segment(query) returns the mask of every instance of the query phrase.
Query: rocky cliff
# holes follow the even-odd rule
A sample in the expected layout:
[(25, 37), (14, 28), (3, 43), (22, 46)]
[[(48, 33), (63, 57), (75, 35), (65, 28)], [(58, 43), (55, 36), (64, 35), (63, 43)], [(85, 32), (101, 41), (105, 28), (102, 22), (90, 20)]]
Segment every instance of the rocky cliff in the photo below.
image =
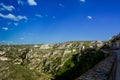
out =
[[(73, 41), (69, 42), (54, 44), (50, 44), (32, 45), (0, 45), (0, 80), (49, 80), (53, 79), (60, 80), (71, 79), (77, 76), (78, 75), (83, 73), (90, 68), (93, 67), (93, 66), (104, 58), (104, 53), (100, 51), (100, 49), (104, 44), (104, 42), (100, 41)], [(72, 76), (67, 77), (70, 73)]]

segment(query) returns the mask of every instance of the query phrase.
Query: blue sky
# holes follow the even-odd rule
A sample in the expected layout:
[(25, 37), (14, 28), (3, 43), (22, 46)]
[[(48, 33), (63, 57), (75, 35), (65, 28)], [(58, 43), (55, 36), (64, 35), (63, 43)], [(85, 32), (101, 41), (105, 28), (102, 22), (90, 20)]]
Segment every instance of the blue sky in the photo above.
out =
[(120, 32), (120, 0), (0, 0), (0, 43), (24, 44), (33, 44), (50, 43), (54, 43), (67, 41), (80, 40), (107, 40), (114, 35)]

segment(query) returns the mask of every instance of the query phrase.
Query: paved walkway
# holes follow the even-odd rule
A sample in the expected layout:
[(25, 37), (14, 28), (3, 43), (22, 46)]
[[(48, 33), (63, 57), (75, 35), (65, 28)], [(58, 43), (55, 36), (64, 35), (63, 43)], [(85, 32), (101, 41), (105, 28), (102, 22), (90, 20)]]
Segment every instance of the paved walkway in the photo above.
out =
[(116, 75), (115, 80), (120, 80), (120, 49), (116, 51), (117, 53), (117, 64)]

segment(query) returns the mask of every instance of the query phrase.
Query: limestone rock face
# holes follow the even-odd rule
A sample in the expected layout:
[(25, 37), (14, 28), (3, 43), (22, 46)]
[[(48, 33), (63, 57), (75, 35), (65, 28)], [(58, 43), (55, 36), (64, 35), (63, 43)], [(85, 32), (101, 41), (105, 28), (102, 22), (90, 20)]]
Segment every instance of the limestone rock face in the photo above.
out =
[[(91, 42), (75, 41), (71, 42), (61, 43), (56, 44), (52, 44), (34, 45), (1, 45), (0, 48), (0, 79), (5, 80), (49, 80), (55, 77), (53, 76), (56, 75), (59, 70), (71, 59), (73, 55), (77, 55), (75, 54), (81, 55), (81, 51), (85, 49), (90, 47), (90, 45), (97, 45), (98, 43), (96, 42), (91, 44)], [(71, 66), (68, 67), (70, 67), (74, 66), (71, 62)], [(77, 60), (79, 63), (79, 58)], [(99, 43), (103, 44), (102, 42)]]

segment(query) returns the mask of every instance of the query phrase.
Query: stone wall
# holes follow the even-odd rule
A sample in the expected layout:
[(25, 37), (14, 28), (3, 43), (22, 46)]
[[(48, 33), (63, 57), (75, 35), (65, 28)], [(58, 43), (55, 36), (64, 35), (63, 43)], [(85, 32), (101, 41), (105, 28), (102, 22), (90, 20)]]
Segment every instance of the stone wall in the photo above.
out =
[(113, 73), (111, 72), (114, 67), (114, 66), (116, 59), (116, 55), (115, 54), (111, 54), (111, 55), (102, 61), (93, 68), (85, 73), (85, 74), (82, 75), (76, 79), (74, 80), (110, 80), (108, 79), (112, 80), (110, 79), (114, 80), (113, 77), (114, 79), (114, 75), (110, 75)]

